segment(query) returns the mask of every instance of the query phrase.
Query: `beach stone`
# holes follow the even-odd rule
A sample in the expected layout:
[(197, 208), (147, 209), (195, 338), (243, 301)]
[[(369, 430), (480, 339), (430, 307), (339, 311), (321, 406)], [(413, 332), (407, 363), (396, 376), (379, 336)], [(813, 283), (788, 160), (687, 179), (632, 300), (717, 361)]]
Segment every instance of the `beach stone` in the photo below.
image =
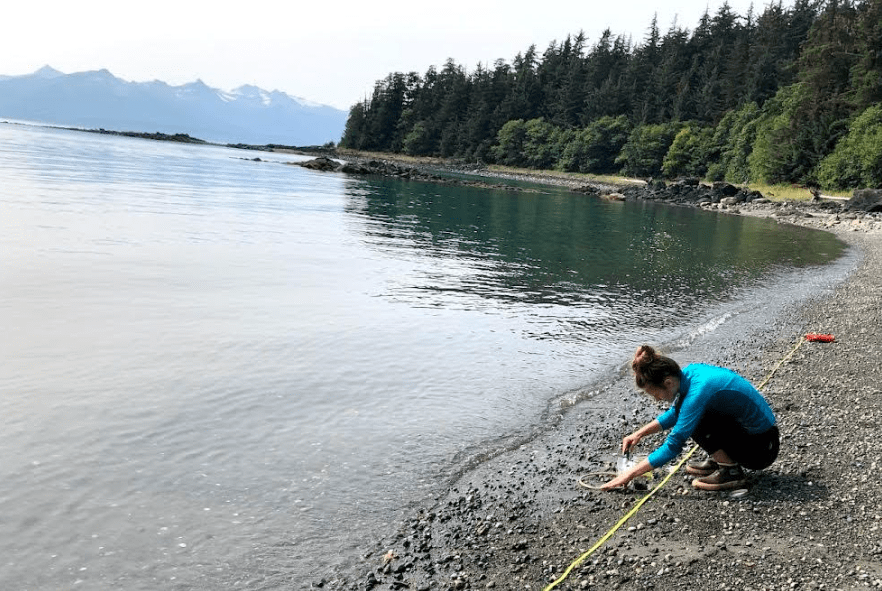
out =
[(857, 210), (871, 212), (882, 212), (882, 189), (860, 189), (854, 191), (852, 197), (844, 204), (844, 209), (849, 210)]
[(322, 156), (305, 162), (295, 163), (304, 168), (325, 172), (339, 170), (342, 166), (341, 164), (325, 156)]
[(733, 196), (739, 192), (739, 188), (729, 183), (721, 181), (718, 181), (713, 183), (711, 187), (714, 193), (721, 195), (723, 197), (728, 197)]

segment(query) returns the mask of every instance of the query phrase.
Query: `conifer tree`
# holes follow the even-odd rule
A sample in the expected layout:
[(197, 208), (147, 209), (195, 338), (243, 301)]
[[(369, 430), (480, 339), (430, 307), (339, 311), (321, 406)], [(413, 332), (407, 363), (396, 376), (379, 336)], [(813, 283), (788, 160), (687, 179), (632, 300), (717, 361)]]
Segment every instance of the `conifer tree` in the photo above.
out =
[(662, 35), (654, 17), (643, 40), (633, 46), (630, 39), (606, 29), (592, 45), (582, 32), (551, 43), (540, 56), (533, 44), (509, 63), (500, 58), (489, 67), (480, 63), (471, 74), (450, 58), (440, 69), (430, 67), (423, 76), (394, 72), (376, 83), (372, 94), (351, 108), (341, 146), (367, 150), (378, 150), (594, 172), (614, 172), (622, 167), (635, 175), (659, 174), (664, 162), (667, 174), (701, 174), (706, 166), (708, 178), (738, 181), (812, 182), (820, 175), (818, 165), (848, 133), (851, 153), (871, 135), (867, 123), (856, 126), (856, 117), (882, 100), (882, 0), (793, 0), (789, 8), (780, 0), (773, 0), (758, 14), (737, 15), (726, 2), (712, 14), (705, 10), (693, 31), (674, 24)]

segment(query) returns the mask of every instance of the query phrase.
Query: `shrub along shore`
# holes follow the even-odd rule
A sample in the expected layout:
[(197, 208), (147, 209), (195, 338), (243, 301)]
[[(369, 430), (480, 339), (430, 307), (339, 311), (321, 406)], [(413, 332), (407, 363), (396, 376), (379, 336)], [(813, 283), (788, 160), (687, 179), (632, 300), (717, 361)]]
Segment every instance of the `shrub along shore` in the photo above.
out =
[[(401, 157), (397, 155), (341, 150), (304, 162), (289, 163), (314, 170), (365, 176), (381, 176), (398, 179), (518, 191), (535, 191), (528, 186), (504, 184), (511, 180), (559, 187), (609, 200), (647, 200), (719, 210), (729, 213), (774, 218), (781, 221), (819, 228), (830, 228), (844, 222), (871, 231), (882, 221), (882, 189), (855, 190), (851, 198), (824, 196), (816, 190), (794, 187), (782, 187), (781, 193), (802, 195), (802, 199), (781, 200), (770, 191), (765, 194), (745, 186), (733, 185), (725, 182), (703, 183), (697, 178), (685, 178), (670, 182), (610, 176), (603, 177), (554, 171), (516, 169), (465, 164), (461, 162), (436, 158)], [(468, 176), (450, 176), (451, 172)]]
[[(882, 588), (882, 491), (875, 480), (882, 465), (882, 446), (877, 431), (882, 419), (882, 330), (882, 214), (844, 210), (841, 202), (773, 202), (760, 197), (747, 201), (699, 201), (693, 204), (741, 215), (762, 216), (834, 232), (862, 254), (857, 269), (831, 293), (816, 298), (767, 327), (763, 335), (745, 335), (743, 341), (713, 361), (739, 370), (757, 385), (772, 374), (762, 390), (775, 409), (782, 432), (781, 455), (769, 469), (752, 474), (749, 492), (743, 496), (695, 491), (680, 471), (600, 548), (582, 561), (555, 589), (839, 589)], [(601, 468), (619, 446), (621, 436), (654, 416), (656, 409), (637, 393), (625, 371), (595, 399), (590, 413), (575, 405), (553, 428), (517, 448), (486, 460), (448, 484), (434, 501), (416, 510), (393, 537), (376, 541), (353, 567), (310, 582), (313, 588), (346, 589), (545, 589), (615, 524), (647, 493), (630, 491), (602, 492), (579, 486), (579, 476)], [(811, 332), (834, 333), (835, 343), (804, 342), (793, 352), (803, 334)], [(533, 175), (533, 180), (577, 188), (567, 181)], [(648, 452), (662, 440), (658, 434), (640, 445)], [(607, 411), (594, 409), (605, 399)]]

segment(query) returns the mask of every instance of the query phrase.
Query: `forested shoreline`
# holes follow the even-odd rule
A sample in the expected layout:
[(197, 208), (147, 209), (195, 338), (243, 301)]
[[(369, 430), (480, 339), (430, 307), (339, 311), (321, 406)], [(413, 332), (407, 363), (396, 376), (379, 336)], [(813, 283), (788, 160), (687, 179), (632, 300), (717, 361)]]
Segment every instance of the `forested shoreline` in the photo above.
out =
[(376, 83), (371, 96), (352, 106), (340, 147), (421, 156), (433, 156), (522, 167), (589, 173), (671, 178), (689, 176), (733, 182), (794, 183), (827, 188), (882, 187), (882, 0), (796, 0), (792, 6), (772, 2), (759, 14), (738, 15), (725, 3), (712, 15), (707, 11), (692, 31), (674, 24), (662, 35), (654, 18), (643, 41), (637, 44), (608, 30), (591, 46), (582, 32), (551, 43), (541, 56), (534, 45), (508, 63), (500, 59), (490, 68), (480, 65), (470, 73), (450, 59), (440, 70), (431, 66), (425, 74), (394, 72)]

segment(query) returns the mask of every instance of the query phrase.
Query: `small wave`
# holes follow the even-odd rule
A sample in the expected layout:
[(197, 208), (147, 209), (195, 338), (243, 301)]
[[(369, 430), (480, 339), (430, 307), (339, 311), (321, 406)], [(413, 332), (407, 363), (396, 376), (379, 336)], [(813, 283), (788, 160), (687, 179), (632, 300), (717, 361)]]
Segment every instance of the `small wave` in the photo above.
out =
[(680, 342), (676, 343), (680, 347), (684, 347), (693, 343), (699, 338), (703, 336), (714, 332), (736, 315), (731, 312), (726, 312), (719, 316), (716, 316), (704, 322), (687, 333)]

